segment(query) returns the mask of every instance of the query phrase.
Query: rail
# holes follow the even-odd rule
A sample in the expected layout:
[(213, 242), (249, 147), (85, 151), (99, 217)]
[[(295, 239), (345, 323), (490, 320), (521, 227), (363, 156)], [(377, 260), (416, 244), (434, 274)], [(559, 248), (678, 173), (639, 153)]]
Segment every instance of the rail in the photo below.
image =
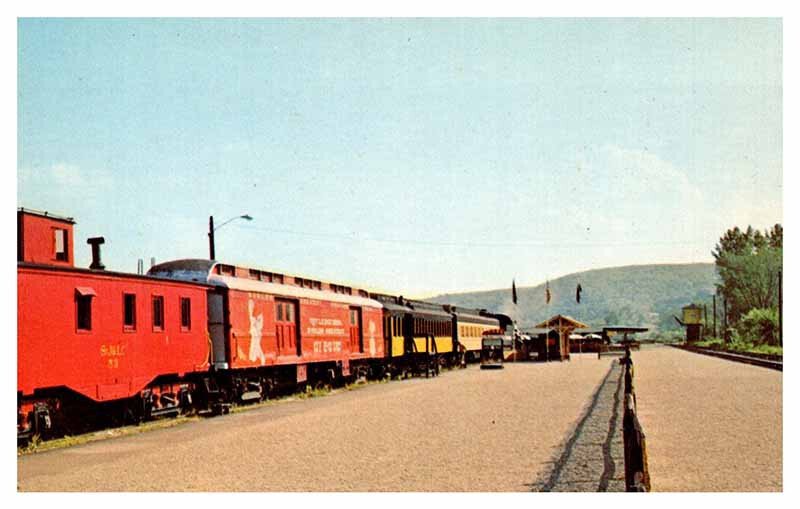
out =
[(782, 366), (782, 360), (774, 360), (761, 355), (753, 355), (705, 348), (684, 344), (674, 344), (669, 346), (671, 346), (695, 353), (717, 357), (727, 360), (749, 364), (768, 368), (780, 371), (783, 371)]
[(637, 416), (636, 407), (636, 397), (634, 387), (634, 367), (630, 351), (630, 347), (626, 345), (624, 356), (619, 360), (624, 367), (624, 395), (623, 433), (626, 492), (645, 492), (650, 491), (650, 479), (648, 469), (645, 435)]

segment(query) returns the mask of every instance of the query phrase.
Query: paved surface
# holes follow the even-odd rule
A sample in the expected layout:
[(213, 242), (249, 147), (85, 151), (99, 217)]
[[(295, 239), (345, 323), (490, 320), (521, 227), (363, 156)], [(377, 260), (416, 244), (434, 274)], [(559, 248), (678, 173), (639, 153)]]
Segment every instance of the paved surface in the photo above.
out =
[(647, 347), (633, 354), (638, 415), (646, 435), (649, 469), (653, 491), (782, 491), (782, 372), (665, 347)]
[[(548, 479), (602, 382), (606, 379), (612, 360), (585, 355), (570, 362), (541, 364), (507, 364), (504, 370), (480, 371), (477, 367), (446, 373), (435, 379), (418, 379), (374, 385), (321, 398), (290, 402), (136, 435), (18, 458), (18, 488), (23, 491), (480, 491), (528, 491), (541, 487), (539, 480)], [(597, 445), (597, 461), (603, 465), (602, 447)]]

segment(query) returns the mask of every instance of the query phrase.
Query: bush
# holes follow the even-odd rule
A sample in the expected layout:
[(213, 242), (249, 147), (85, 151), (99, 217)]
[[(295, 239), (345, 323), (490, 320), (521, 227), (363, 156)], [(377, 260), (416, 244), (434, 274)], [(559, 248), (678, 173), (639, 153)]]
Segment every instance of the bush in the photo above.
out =
[(739, 334), (742, 340), (758, 345), (778, 345), (778, 319), (777, 310), (772, 308), (762, 309), (757, 308), (749, 311), (745, 316), (741, 318), (736, 327)]

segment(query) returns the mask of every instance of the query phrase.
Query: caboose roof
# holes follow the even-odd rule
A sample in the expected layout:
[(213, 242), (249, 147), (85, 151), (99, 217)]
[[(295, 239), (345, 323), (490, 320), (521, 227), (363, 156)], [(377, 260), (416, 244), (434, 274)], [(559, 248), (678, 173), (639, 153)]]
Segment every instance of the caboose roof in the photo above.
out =
[(75, 224), (74, 218), (70, 217), (62, 216), (51, 213), (46, 211), (42, 211), (20, 207), (18, 209), (18, 213), (36, 216), (72, 224)]

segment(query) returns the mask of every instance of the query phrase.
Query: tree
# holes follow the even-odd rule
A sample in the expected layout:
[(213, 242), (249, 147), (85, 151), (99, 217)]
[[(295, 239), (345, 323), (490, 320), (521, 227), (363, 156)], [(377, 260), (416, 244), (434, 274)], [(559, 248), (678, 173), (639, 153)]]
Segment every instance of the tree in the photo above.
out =
[(722, 236), (713, 253), (719, 275), (722, 281), (718, 286), (718, 290), (727, 303), (730, 322), (736, 322), (751, 309), (760, 308), (777, 308), (777, 294), (778, 276), (782, 266), (782, 243), (783, 231), (780, 223), (763, 233), (748, 226), (747, 230), (743, 232), (737, 227), (730, 229)]
[(774, 309), (764, 309), (754, 308), (744, 315), (738, 323), (736, 328), (740, 335), (745, 341), (758, 344), (778, 345), (779, 327), (777, 311)]

